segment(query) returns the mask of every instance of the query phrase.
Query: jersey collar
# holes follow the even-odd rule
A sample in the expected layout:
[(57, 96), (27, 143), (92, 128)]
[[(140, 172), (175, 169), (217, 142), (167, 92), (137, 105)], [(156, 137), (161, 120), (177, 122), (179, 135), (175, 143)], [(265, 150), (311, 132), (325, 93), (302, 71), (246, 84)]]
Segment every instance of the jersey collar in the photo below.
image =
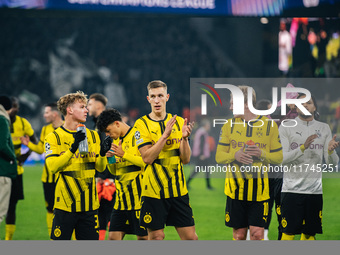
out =
[(119, 138), (123, 140), (129, 133), (132, 129), (132, 127), (130, 127), (126, 134), (122, 137)]
[(313, 125), (316, 121), (314, 118), (312, 121), (305, 121), (301, 119), (300, 118), (299, 116), (294, 119), (298, 122), (297, 123), (302, 125), (307, 126)]
[(71, 134), (75, 134), (77, 132), (75, 131), (71, 131), (67, 129), (62, 126), (59, 127), (66, 132)]
[(164, 119), (162, 120), (157, 120), (159, 121), (151, 119), (149, 115), (150, 114), (146, 115), (149, 120), (156, 122), (161, 122), (165, 121), (168, 117), (168, 113), (166, 113), (166, 115)]

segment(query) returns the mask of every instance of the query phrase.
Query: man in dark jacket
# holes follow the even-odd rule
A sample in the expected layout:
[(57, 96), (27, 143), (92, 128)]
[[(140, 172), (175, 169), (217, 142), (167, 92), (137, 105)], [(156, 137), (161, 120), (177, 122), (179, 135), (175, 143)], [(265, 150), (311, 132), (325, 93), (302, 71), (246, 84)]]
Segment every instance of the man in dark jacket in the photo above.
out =
[(7, 212), (11, 191), (11, 187), (12, 179), (16, 178), (17, 174), (17, 165), (16, 158), (10, 132), (10, 119), (8, 115), (9, 111), (12, 107), (11, 99), (5, 95), (1, 95), (0, 98), (0, 225)]

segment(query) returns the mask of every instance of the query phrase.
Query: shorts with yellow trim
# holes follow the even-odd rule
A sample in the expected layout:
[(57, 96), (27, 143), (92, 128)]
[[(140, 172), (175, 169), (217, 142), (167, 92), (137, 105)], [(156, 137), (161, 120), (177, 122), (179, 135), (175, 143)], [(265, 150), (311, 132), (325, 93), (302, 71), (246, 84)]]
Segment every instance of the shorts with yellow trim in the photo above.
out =
[(123, 232), (127, 234), (131, 234), (139, 236), (147, 236), (148, 234), (146, 228), (139, 225), (140, 211), (141, 210), (117, 210), (113, 209), (112, 211), (109, 230), (110, 232), (115, 231)]
[(142, 197), (142, 205), (140, 219), (140, 225), (144, 227), (149, 229), (156, 230), (163, 229), (165, 225), (169, 226), (182, 227), (187, 227), (195, 225), (192, 209), (189, 203), (189, 197), (187, 193), (186, 195), (178, 197), (163, 199), (159, 199), (147, 197)]
[(302, 233), (313, 236), (317, 233), (322, 234), (322, 215), (323, 199), (322, 194), (300, 194), (296, 193), (282, 192), (281, 195), (281, 214), (282, 218), (281, 222), (283, 233), (292, 234), (300, 234)]
[(241, 200), (233, 199), (228, 196), (227, 197), (225, 213), (225, 225), (236, 229), (241, 228), (246, 228), (250, 226), (264, 227), (266, 222), (268, 219), (268, 209), (269, 205), (268, 200), (264, 201), (245, 201)]
[(82, 212), (68, 212), (58, 209), (54, 209), (53, 217), (53, 221), (51, 235), (51, 240), (71, 240), (72, 234), (75, 229), (75, 235), (77, 240), (99, 240), (99, 227), (98, 214), (97, 210)]

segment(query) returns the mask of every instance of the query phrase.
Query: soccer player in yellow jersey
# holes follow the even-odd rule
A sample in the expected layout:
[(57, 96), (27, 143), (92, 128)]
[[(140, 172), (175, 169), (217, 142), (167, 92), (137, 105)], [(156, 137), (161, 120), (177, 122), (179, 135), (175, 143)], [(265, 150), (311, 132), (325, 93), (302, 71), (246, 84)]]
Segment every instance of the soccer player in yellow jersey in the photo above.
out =
[[(41, 131), (40, 138), (39, 142), (36, 144), (30, 141), (28, 136), (21, 137), (21, 142), (25, 145), (31, 150), (35, 152), (40, 154), (44, 153), (44, 142), (47, 135), (52, 132), (63, 124), (62, 116), (57, 107), (57, 103), (53, 102), (46, 105), (44, 111), (44, 115), (45, 120), (48, 125), (43, 126)], [(45, 200), (46, 209), (47, 211), (46, 218), (49, 235), (49, 237), (51, 233), (54, 202), (55, 183), (58, 176), (54, 174), (46, 167), (45, 163), (42, 174), (41, 179), (43, 184), (43, 188)]]
[(24, 153), (21, 149), (22, 144), (20, 138), (25, 135), (28, 135), (30, 140), (34, 142), (37, 141), (30, 123), (24, 118), (17, 115), (20, 107), (18, 98), (12, 96), (12, 104), (13, 106), (9, 114), (11, 120), (11, 124), (10, 129), (16, 157), (17, 157), (17, 178), (12, 181), (11, 194), (9, 206), (7, 213), (6, 220), (6, 229), (5, 240), (12, 240), (14, 233), (16, 229), (16, 208), (18, 201), (24, 199), (23, 180), (23, 174), (24, 170), (23, 165), (26, 160), (31, 153), (30, 150)]
[[(99, 236), (99, 228), (97, 210), (99, 206), (98, 197), (95, 182), (95, 171), (104, 171), (107, 161), (105, 154), (110, 149), (111, 141), (104, 140), (100, 146), (100, 139), (97, 132), (86, 129), (86, 135), (81, 131), (76, 131), (78, 124), (86, 121), (88, 111), (86, 107), (87, 103), (87, 97), (83, 92), (79, 91), (76, 93), (71, 93), (61, 97), (58, 101), (58, 110), (62, 113), (65, 118), (64, 124), (46, 137), (45, 141), (46, 163), (47, 168), (54, 174), (58, 173), (58, 178), (56, 182), (54, 210), (51, 239), (56, 240), (70, 240), (74, 229), (77, 240), (98, 240)], [(88, 149), (88, 153), (81, 155), (78, 149), (79, 144), (87, 137)]]
[(166, 112), (166, 104), (170, 96), (167, 92), (167, 86), (163, 81), (156, 80), (150, 82), (147, 87), (148, 91), (147, 99), (151, 106), (151, 113), (140, 118), (136, 121), (135, 126), (137, 130), (135, 133), (135, 139), (144, 162), (146, 163), (145, 171), (143, 176), (142, 195), (142, 205), (140, 219), (140, 225), (148, 229), (148, 236), (149, 240), (163, 240), (165, 236), (164, 233), (164, 225), (171, 226), (175, 226), (177, 232), (182, 240), (197, 240), (198, 238), (195, 230), (195, 226), (192, 209), (189, 203), (189, 197), (182, 165), (189, 163), (191, 155), (191, 151), (188, 140), (192, 130), (192, 123), (188, 123), (186, 119), (170, 114)]
[[(266, 117), (253, 114), (249, 109), (247, 103), (244, 101), (244, 115), (236, 115), (231, 119), (222, 127), (219, 141), (216, 153), (216, 161), (220, 164), (228, 164), (224, 191), (227, 196), (225, 220), (226, 226), (233, 228), (233, 239), (238, 240), (245, 240), (248, 227), (249, 227), (251, 240), (262, 240), (264, 237), (264, 225), (268, 215), (269, 184), (268, 179), (269, 164), (281, 164), (283, 156), (277, 124)], [(248, 93), (248, 86), (239, 86), (243, 93), (246, 101)], [(255, 145), (250, 145), (246, 148), (245, 143), (250, 140), (254, 141)], [(256, 99), (255, 92), (253, 91), (252, 99), (254, 106)], [(233, 99), (230, 100), (230, 110), (233, 110)]]
[(142, 175), (145, 165), (142, 159), (137, 146), (135, 136), (136, 129), (123, 122), (121, 114), (115, 109), (109, 109), (102, 112), (98, 119), (97, 124), (99, 131), (104, 132), (111, 137), (114, 141), (112, 144), (111, 149), (107, 154), (108, 157), (115, 157), (117, 163), (109, 164), (109, 171), (115, 176), (116, 194), (115, 202), (110, 221), (109, 238), (111, 240), (122, 240), (126, 234), (132, 234), (136, 235), (138, 240), (147, 240), (148, 236), (147, 231), (144, 227), (140, 227), (139, 222), (141, 203)]

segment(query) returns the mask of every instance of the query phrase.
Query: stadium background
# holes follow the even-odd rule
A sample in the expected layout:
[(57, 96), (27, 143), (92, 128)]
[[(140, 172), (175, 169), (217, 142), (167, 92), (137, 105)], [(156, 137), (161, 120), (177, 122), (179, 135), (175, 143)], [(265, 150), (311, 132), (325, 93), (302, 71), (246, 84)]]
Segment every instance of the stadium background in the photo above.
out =
[[(57, 100), (61, 95), (81, 89), (88, 95), (95, 92), (104, 93), (110, 100), (110, 105), (129, 115), (131, 123), (139, 116), (149, 113), (149, 106), (145, 100), (147, 83), (151, 80), (160, 79), (168, 84), (171, 97), (168, 106), (170, 112), (189, 117), (190, 94), (189, 87), (191, 77), (282, 77), (278, 67), (278, 35), (280, 18), (285, 17), (289, 24), (294, 17), (306, 15), (310, 17), (306, 26), (308, 32), (312, 28), (317, 32), (322, 28), (326, 30), (330, 38), (340, 30), (338, 9), (339, 1), (320, 1), (320, 6), (308, 8), (293, 5), (291, 1), (266, 1), (286, 3), (287, 9), (250, 9), (243, 6), (234, 14), (231, 7), (234, 1), (227, 1), (230, 9), (214, 13), (184, 12), (147, 11), (127, 9), (90, 11), (92, 9), (68, 10), (52, 5), (44, 10), (17, 8), (10, 8), (10, 1), (0, 1), (0, 55), (0, 93), (19, 97), (21, 106), (19, 115), (29, 119), (38, 137), (43, 123), (42, 113), (44, 104)], [(293, 65), (289, 73), (289, 77), (340, 77), (340, 56), (337, 55), (328, 61), (333, 71), (329, 73), (315, 73), (315, 60), (312, 55), (311, 46), (306, 39), (302, 39), (304, 31), (301, 23), (297, 38), (302, 40), (296, 46), (293, 53)], [(43, 214), (43, 205), (29, 205), (37, 202), (34, 196), (41, 196), (39, 165), (27, 168), (25, 175), (25, 200), (19, 203), (22, 208), (23, 215), (30, 214), (31, 207), (40, 207)], [(339, 134), (340, 102), (337, 91), (325, 91), (320, 103), (323, 107), (322, 117), (331, 124), (334, 132)], [(203, 216), (205, 203), (197, 201), (204, 191), (200, 186), (203, 182), (199, 179), (193, 188), (191, 198)], [(204, 199), (218, 196), (220, 207), (224, 208), (223, 181), (214, 180), (220, 188)], [(37, 239), (33, 236), (27, 235), (27, 229), (21, 229), (19, 224), (15, 239)], [(335, 235), (324, 235), (320, 238), (340, 240), (340, 233), (335, 231)], [(227, 239), (226, 235), (215, 237), (212, 233), (203, 235), (211, 238), (204, 239)], [(41, 160), (38, 156), (32, 156), (31, 164)], [(326, 182), (337, 183), (337, 178), (329, 178)], [(3, 224), (1, 225), (0, 238), (3, 239)], [(332, 213), (340, 213), (334, 206)], [(37, 214), (31, 211), (32, 217)], [(31, 182), (35, 183), (30, 189)], [(223, 225), (222, 219), (218, 224)], [(335, 200), (332, 195), (330, 201)]]

